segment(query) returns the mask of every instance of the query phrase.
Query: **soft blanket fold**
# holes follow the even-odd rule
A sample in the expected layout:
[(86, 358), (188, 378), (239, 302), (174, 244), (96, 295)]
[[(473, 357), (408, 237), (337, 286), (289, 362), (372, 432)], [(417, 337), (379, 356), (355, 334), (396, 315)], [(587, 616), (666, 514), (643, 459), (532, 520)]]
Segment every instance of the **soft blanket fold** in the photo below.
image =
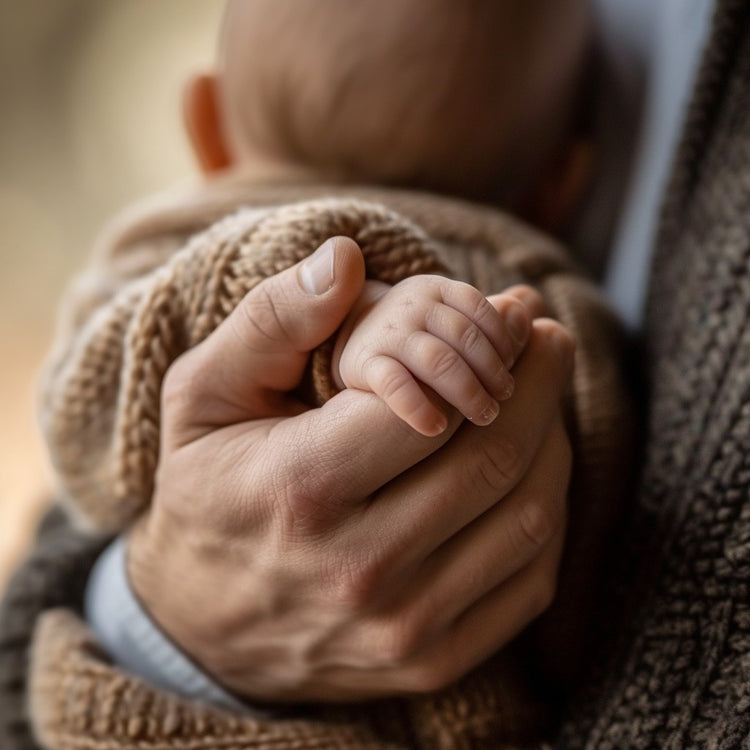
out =
[[(92, 267), (70, 293), (58, 343), (44, 377), (43, 428), (67, 498), (89, 525), (100, 531), (119, 532), (148, 508), (158, 456), (160, 386), (168, 367), (180, 353), (206, 338), (255, 284), (304, 258), (329, 236), (343, 234), (354, 238), (364, 250), (368, 275), (392, 284), (414, 273), (451, 273), (490, 294), (520, 280), (538, 286), (553, 312), (577, 336), (578, 348), (571, 408), (575, 460), (571, 536), (555, 629), (566, 637), (574, 631), (592, 574), (585, 564), (600, 528), (605, 528), (627, 484), (631, 411), (620, 367), (622, 340), (619, 328), (597, 293), (558, 245), (501, 213), (455, 200), (401, 191), (320, 187), (260, 187), (230, 181), (134, 217), (110, 236)], [(236, 716), (156, 691), (111, 666), (72, 611), (52, 610), (39, 619), (34, 646), (32, 705), (37, 734), (48, 748), (217, 748), (407, 747), (458, 748), (517, 746), (533, 742), (539, 736), (540, 714), (515, 656), (504, 653), (450, 689), (437, 695), (314, 712), (314, 717), (269, 723)], [(313, 371), (318, 397), (331, 396), (326, 362), (320, 359)]]

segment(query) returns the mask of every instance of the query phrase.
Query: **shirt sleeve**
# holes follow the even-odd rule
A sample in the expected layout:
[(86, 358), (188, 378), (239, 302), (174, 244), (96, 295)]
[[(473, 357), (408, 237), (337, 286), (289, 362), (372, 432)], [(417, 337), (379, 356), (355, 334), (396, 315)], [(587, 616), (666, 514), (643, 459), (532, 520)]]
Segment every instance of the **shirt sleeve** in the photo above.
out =
[(267, 717), (267, 713), (250, 707), (226, 691), (199, 668), (171, 641), (147, 614), (131, 588), (126, 575), (126, 544), (124, 536), (119, 536), (100, 556), (89, 577), (85, 595), (85, 614), (89, 625), (106, 651), (116, 664), (154, 686), (163, 688), (188, 698), (199, 699), (232, 710), (262, 718)]

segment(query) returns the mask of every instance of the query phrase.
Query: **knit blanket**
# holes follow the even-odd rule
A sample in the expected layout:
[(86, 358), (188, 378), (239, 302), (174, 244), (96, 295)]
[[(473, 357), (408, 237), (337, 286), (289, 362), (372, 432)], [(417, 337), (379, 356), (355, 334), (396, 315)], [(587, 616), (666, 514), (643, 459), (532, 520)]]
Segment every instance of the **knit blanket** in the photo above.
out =
[[(161, 384), (171, 362), (209, 335), (255, 284), (301, 260), (331, 235), (349, 235), (362, 247), (368, 276), (391, 284), (415, 273), (449, 273), (491, 294), (521, 280), (537, 286), (552, 311), (575, 335), (578, 345), (570, 407), (574, 459), (570, 533), (559, 602), (549, 619), (560, 640), (580, 632), (579, 623), (591, 616), (585, 598), (592, 585), (591, 560), (628, 484), (632, 412), (620, 366), (623, 341), (618, 325), (598, 294), (560, 246), (506, 215), (461, 201), (415, 193), (348, 187), (260, 187), (230, 179), (131, 216), (108, 235), (90, 268), (76, 283), (67, 299), (56, 346), (44, 375), (42, 424), (65, 499), (79, 518), (98, 532), (119, 533), (148, 508), (158, 459)], [(538, 741), (548, 712), (535, 697), (529, 674), (518, 654), (509, 649), (451, 688), (438, 694), (341, 708), (311, 707), (301, 716), (267, 721), (233, 714), (151, 688), (111, 664), (74, 611), (54, 608), (38, 618), (33, 655), (31, 706), (36, 731), (43, 746), (61, 750), (111, 748), (457, 748), (529, 746)], [(317, 403), (332, 395), (329, 363), (321, 351), (313, 359), (310, 376)]]

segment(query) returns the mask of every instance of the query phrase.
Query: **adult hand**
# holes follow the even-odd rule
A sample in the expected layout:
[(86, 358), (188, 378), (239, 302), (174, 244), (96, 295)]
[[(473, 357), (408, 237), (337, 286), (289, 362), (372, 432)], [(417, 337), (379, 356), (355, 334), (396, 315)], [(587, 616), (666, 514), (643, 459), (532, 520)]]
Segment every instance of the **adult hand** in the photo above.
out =
[[(354, 700), (396, 693), (432, 691), (452, 682), (515, 635), (551, 602), (563, 542), (566, 492), (572, 456), (561, 420), (560, 401), (568, 386), (573, 346), (565, 330), (550, 320), (536, 320), (515, 371), (516, 391), (492, 426), (474, 427), (452, 412), (446, 432), (430, 439), (410, 429), (375, 395), (346, 389), (319, 409), (307, 410), (287, 392), (300, 378), (309, 352), (335, 330), (360, 292), (363, 274), (361, 254), (352, 240), (338, 239), (320, 249), (304, 272), (295, 267), (259, 285), (206, 341), (180, 358), (169, 371), (163, 392), (163, 436), (156, 490), (149, 513), (131, 533), (128, 564), (132, 586), (154, 618), (179, 645), (226, 687), (255, 700)], [(277, 416), (247, 420), (259, 408), (245, 382), (277, 367), (283, 342), (293, 342), (295, 351), (287, 379), (267, 383)], [(539, 296), (524, 287), (515, 293), (534, 315), (540, 312)], [(305, 291), (299, 282), (318, 281)]]

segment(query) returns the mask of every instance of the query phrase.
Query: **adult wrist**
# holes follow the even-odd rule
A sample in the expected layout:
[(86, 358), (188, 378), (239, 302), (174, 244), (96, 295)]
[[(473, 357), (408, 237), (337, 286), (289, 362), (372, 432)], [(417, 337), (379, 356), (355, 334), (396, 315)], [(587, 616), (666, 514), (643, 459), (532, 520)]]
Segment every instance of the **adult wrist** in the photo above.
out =
[(185, 697), (203, 700), (236, 711), (248, 712), (249, 708), (215, 682), (186, 655), (149, 616), (133, 591), (127, 579), (126, 566), (127, 550), (125, 537), (119, 537), (102, 553), (89, 578), (85, 601), (86, 617), (101, 644), (118, 665), (152, 685), (172, 691)]

